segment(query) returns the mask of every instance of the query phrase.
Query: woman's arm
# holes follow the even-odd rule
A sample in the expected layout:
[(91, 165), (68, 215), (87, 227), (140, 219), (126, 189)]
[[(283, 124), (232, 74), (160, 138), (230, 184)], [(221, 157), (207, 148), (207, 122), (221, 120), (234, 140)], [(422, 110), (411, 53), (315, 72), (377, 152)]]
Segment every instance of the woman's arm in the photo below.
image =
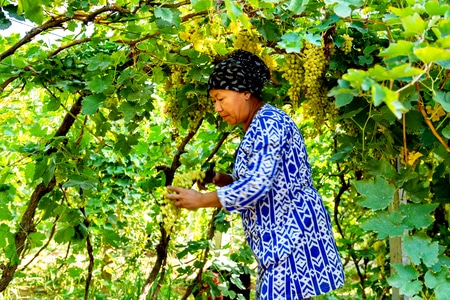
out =
[(171, 186), (169, 186), (166, 188), (176, 193), (165, 195), (166, 198), (174, 201), (174, 205), (178, 207), (189, 209), (195, 209), (207, 207), (222, 207), (216, 192), (201, 193), (196, 191), (192, 189), (187, 189)]

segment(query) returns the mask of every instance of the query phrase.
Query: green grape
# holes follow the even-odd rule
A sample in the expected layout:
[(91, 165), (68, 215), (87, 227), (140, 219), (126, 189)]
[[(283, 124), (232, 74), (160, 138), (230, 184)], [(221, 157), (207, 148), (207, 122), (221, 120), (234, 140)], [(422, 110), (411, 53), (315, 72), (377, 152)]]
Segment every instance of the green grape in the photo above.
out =
[(186, 92), (186, 96), (189, 100), (189, 106), (184, 115), (180, 115), (180, 104), (178, 103), (178, 99), (176, 91), (172, 89), (167, 91), (165, 95), (164, 107), (163, 111), (166, 116), (171, 120), (172, 125), (176, 128), (180, 128), (182, 118), (187, 118), (189, 121), (189, 128), (196, 128), (199, 123), (204, 119), (206, 112), (213, 111), (213, 105), (212, 101), (210, 101), (205, 93), (199, 92), (197, 90), (193, 90)]
[(179, 107), (178, 100), (176, 96), (176, 93), (172, 91), (168, 91), (165, 96), (164, 108), (164, 112), (167, 117), (169, 117), (174, 125), (177, 126), (179, 125)]
[(298, 102), (304, 81), (304, 74), (303, 63), (301, 59), (298, 55), (293, 54), (289, 54), (285, 56), (286, 63), (281, 67), (280, 71), (284, 72), (282, 75), (283, 78), (287, 79), (290, 85), (287, 94), (291, 100), (294, 107), (297, 107)]
[[(162, 206), (161, 207), (161, 211), (163, 218), (163, 224), (164, 228), (168, 234), (175, 232), (176, 226), (176, 221), (180, 219), (182, 210), (179, 207), (175, 206), (173, 200), (168, 199), (164, 197)], [(188, 189), (192, 188), (194, 184), (198, 181), (202, 181), (205, 177), (205, 172), (197, 170), (192, 170), (185, 173), (179, 173), (175, 174), (172, 185), (175, 186)], [(172, 191), (168, 191), (165, 193), (172, 193)]]
[(303, 59), (304, 77), (304, 82), (305, 94), (308, 99), (313, 95), (317, 95), (322, 83), (321, 80), (325, 73), (327, 65), (327, 61), (325, 55), (323, 47), (319, 47), (307, 42), (304, 47), (302, 51), (301, 55)]
[(255, 32), (246, 33), (244, 32), (239, 32), (241, 33), (237, 34), (236, 38), (233, 42), (233, 45), (234, 49), (238, 49), (247, 51), (257, 55), (260, 55), (262, 51), (262, 48), (258, 39), (258, 37)]
[(175, 89), (181, 89), (184, 85), (185, 81), (184, 80), (184, 76), (186, 76), (182, 74), (187, 74), (188, 70), (182, 66), (180, 65), (174, 65), (170, 66), (170, 68), (171, 73), (170, 78), (171, 87)]
[(354, 122), (348, 119), (342, 119), (341, 122), (340, 126), (341, 130), (345, 131), (346, 134), (352, 137), (357, 137), (359, 132), (358, 129), (354, 123)]
[(188, 112), (188, 116), (190, 123), (190, 128), (195, 128), (198, 124), (198, 123), (202, 121), (207, 111), (213, 111), (213, 102), (208, 99), (207, 95), (203, 93), (199, 94), (195, 92), (191, 91), (193, 92), (189, 92), (185, 95), (190, 99), (195, 99), (196, 101), (195, 105), (193, 105), (192, 109)]
[(197, 170), (192, 170), (188, 172), (180, 174), (179, 173), (175, 174), (173, 181), (173, 185), (176, 186), (184, 188), (192, 188), (192, 187), (197, 181), (201, 181), (205, 178), (205, 174), (203, 171)]
[(353, 38), (351, 37), (347, 34), (343, 34), (342, 37), (344, 38), (344, 42), (340, 47), (342, 51), (346, 54), (347, 54), (351, 52), (353, 43), (352, 44)]
[(174, 225), (176, 225), (176, 221), (180, 218), (181, 213), (181, 209), (180, 208), (175, 206), (173, 201), (169, 199), (164, 198), (163, 204), (162, 204), (161, 208), (161, 212), (163, 216), (163, 224), (164, 228), (168, 234), (171, 234), (174, 228)]

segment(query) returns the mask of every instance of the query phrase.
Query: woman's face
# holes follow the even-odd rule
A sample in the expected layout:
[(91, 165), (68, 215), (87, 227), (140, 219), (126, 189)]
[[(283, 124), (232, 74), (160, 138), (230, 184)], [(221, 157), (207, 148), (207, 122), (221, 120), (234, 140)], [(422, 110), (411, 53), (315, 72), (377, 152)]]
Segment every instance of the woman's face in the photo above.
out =
[(230, 90), (225, 90), (213, 89), (209, 93), (215, 105), (215, 111), (230, 125), (245, 124), (250, 116), (250, 109), (248, 101), (251, 95), (250, 93), (246, 92), (238, 92)]

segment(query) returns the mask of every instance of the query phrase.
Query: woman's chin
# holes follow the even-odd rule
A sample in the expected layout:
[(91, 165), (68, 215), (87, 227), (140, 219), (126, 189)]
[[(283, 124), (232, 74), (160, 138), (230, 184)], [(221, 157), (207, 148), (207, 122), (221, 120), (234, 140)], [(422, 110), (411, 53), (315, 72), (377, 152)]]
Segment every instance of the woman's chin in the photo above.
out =
[(232, 121), (226, 121), (229, 126), (237, 125), (236, 124), (236, 122)]
[(226, 117), (222, 117), (223, 120), (229, 125), (235, 125), (235, 122), (232, 120), (228, 118), (228, 116)]

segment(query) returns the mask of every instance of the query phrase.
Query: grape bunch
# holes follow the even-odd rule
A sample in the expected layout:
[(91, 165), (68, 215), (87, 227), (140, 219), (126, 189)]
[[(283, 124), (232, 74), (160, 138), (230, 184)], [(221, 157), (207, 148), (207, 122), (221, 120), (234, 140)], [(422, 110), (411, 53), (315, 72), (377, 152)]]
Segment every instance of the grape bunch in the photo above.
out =
[(299, 54), (287, 54), (285, 57), (285, 63), (279, 70), (283, 72), (282, 76), (288, 80), (290, 87), (287, 93), (291, 100), (294, 107), (298, 107), (299, 98), (304, 97), (305, 101), (302, 103), (302, 107), (304, 115), (309, 117), (314, 118), (314, 127), (318, 131), (325, 121), (337, 115), (337, 110), (331, 100), (327, 97), (328, 91), (324, 84), (324, 80), (328, 65), (328, 61), (323, 46), (319, 46), (306, 42), (303, 48)]
[(186, 93), (187, 98), (193, 102), (192, 107), (188, 112), (189, 123), (191, 128), (195, 128), (198, 124), (198, 123), (202, 121), (204, 117), (206, 112), (213, 111), (213, 102), (209, 100), (205, 93), (199, 93), (195, 91), (191, 91)]
[(275, 59), (271, 55), (263, 54), (265, 48), (260, 44), (259, 36), (260, 36), (256, 30), (246, 30), (244, 31), (237, 31), (234, 38), (233, 43), (233, 48), (236, 50), (242, 50), (250, 52), (260, 57), (264, 62), (270, 70), (276, 69), (277, 64)]
[(283, 73), (282, 77), (288, 80), (290, 84), (290, 88), (288, 90), (287, 94), (290, 98), (294, 107), (297, 107), (304, 80), (304, 76), (303, 61), (298, 55), (294, 54), (289, 54), (285, 56), (286, 63), (280, 69)]
[(188, 107), (181, 108), (186, 113), (182, 116), (179, 109), (183, 106), (179, 102), (177, 94), (184, 86), (188, 80), (193, 80), (188, 78), (189, 68), (179, 65), (175, 65), (170, 67), (171, 72), (169, 77), (167, 78), (164, 90), (165, 98), (163, 112), (166, 116), (170, 118), (172, 125), (176, 128), (180, 127), (182, 118), (187, 117), (190, 122), (190, 127), (195, 128), (198, 123), (202, 121), (207, 111), (212, 111), (213, 109), (212, 102), (208, 99), (207, 95), (194, 89), (186, 92), (186, 97), (189, 101)]
[(319, 47), (306, 41), (305, 45), (300, 54), (289, 54), (284, 57), (286, 62), (280, 69), (283, 73), (283, 77), (289, 81), (290, 87), (288, 94), (294, 104), (297, 104), (302, 92), (306, 98), (313, 99), (319, 99), (322, 82), (327, 66), (327, 60), (324, 53), (323, 47)]
[(350, 53), (352, 49), (353, 42), (353, 38), (351, 37), (347, 34), (343, 34), (342, 36), (344, 39), (344, 41), (342, 45), (341, 46), (341, 50), (346, 54)]
[(357, 137), (359, 132), (358, 128), (357, 127), (351, 119), (345, 119), (347, 118), (340, 120), (340, 124), (339, 126), (345, 133), (346, 134), (351, 137)]
[(306, 42), (301, 54), (303, 60), (304, 78), (305, 96), (309, 97), (317, 92), (320, 88), (321, 84), (321, 80), (325, 73), (327, 65), (327, 59), (326, 59), (323, 47), (319, 47), (308, 42)]
[(327, 95), (328, 91), (325, 87), (320, 87), (316, 90), (314, 90), (314, 93), (309, 93), (307, 101), (303, 102), (302, 107), (304, 115), (314, 118), (314, 129), (320, 133), (322, 125), (328, 120), (333, 119), (338, 116), (338, 112), (334, 104)]
[[(181, 210), (179, 207), (175, 206), (173, 200), (168, 199), (164, 197), (163, 199), (163, 203), (161, 207), (161, 212), (163, 216), (163, 225), (165, 230), (169, 234), (175, 229), (176, 222), (181, 216)], [(179, 173), (175, 174), (172, 184), (174, 186), (189, 189), (197, 182), (201, 182), (205, 177), (205, 172), (197, 170), (192, 170), (185, 173)], [(168, 191), (168, 193), (172, 193), (172, 191)]]
[(205, 177), (205, 172), (200, 170), (192, 170), (185, 173), (179, 173), (175, 174), (172, 185), (176, 186), (188, 189), (188, 188), (192, 188), (192, 187), (195, 183), (199, 181), (201, 182)]
[(174, 125), (179, 125), (179, 116), (180, 112), (179, 108), (178, 99), (176, 95), (176, 92), (172, 91), (168, 91), (165, 96), (164, 107), (164, 111), (163, 109), (164, 114), (168, 116), (171, 120)]
[(223, 30), (221, 24), (221, 19), (216, 17), (212, 17), (207, 23), (202, 22), (198, 19), (183, 25), (183, 26), (179, 33), (179, 38), (183, 41), (188, 43), (197, 51), (208, 55), (213, 57), (213, 56), (217, 55), (216, 46), (221, 42), (222, 38)]
[(233, 46), (235, 50), (239, 50), (238, 49), (247, 51), (259, 56), (261, 53), (263, 49), (260, 44), (258, 37), (255, 33), (239, 32), (236, 36), (236, 37), (233, 41)]
[(170, 68), (170, 76), (166, 79), (165, 90), (178, 89), (182, 89), (186, 81), (186, 74), (188, 74), (189, 70), (186, 66), (180, 65), (172, 65), (168, 68)]
[[(183, 86), (183, 82), (182, 67), (177, 65), (173, 65), (170, 69), (171, 69), (171, 76), (170, 78), (172, 85), (173, 88), (182, 88)], [(184, 69), (183, 72), (186, 72)]]

